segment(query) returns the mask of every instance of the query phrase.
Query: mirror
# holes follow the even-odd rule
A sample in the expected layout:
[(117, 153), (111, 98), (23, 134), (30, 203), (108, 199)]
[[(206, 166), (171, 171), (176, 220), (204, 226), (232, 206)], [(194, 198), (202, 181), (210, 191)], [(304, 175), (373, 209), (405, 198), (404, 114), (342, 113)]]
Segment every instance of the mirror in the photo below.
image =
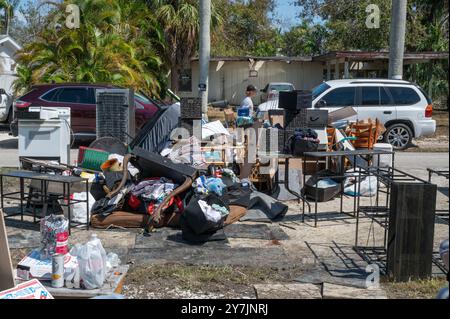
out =
[(325, 100), (319, 100), (316, 105), (318, 108), (323, 108), (327, 106), (327, 104)]

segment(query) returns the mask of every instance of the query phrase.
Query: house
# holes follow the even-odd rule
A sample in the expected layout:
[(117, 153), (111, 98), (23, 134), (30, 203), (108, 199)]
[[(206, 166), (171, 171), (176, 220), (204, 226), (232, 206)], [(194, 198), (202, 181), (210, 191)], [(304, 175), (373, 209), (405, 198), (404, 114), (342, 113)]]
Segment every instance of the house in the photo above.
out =
[[(247, 85), (251, 84), (255, 85), (258, 89), (263, 89), (268, 82), (290, 82), (298, 89), (310, 89), (323, 81), (323, 68), (321, 62), (313, 62), (311, 57), (277, 57), (214, 57), (210, 59), (209, 86), (208, 91), (209, 101), (227, 100), (231, 104), (238, 105), (245, 96), (245, 89)], [(192, 97), (198, 95), (199, 71), (199, 63), (198, 59), (193, 59), (190, 66), (181, 72), (179, 83), (179, 90), (177, 94), (182, 97)], [(259, 96), (254, 100), (259, 105)]]
[[(387, 72), (389, 60), (389, 52), (338, 51), (311, 57), (287, 57), (283, 56), (267, 57), (214, 57), (210, 58), (208, 101), (214, 101), (227, 100), (230, 104), (238, 105), (244, 97), (246, 85), (251, 84), (262, 90), (268, 82), (291, 82), (298, 90), (309, 90), (324, 81), (332, 79), (349, 78), (380, 78), (387, 77)], [(198, 96), (199, 72), (199, 63), (198, 58), (194, 58), (189, 65), (180, 74), (178, 95), (182, 97), (193, 97)], [(405, 53), (404, 64), (423, 63), (449, 58), (448, 52), (422, 52), (420, 53)], [(259, 104), (261, 98), (257, 96), (254, 100), (255, 104)]]
[(21, 48), (19, 44), (8, 35), (0, 35), (0, 89), (2, 89), (7, 93), (0, 96), (0, 121), (4, 121), (7, 119), (12, 103), (13, 90), (12, 85), (16, 77), (16, 72), (17, 64), (14, 58), (16, 54)]

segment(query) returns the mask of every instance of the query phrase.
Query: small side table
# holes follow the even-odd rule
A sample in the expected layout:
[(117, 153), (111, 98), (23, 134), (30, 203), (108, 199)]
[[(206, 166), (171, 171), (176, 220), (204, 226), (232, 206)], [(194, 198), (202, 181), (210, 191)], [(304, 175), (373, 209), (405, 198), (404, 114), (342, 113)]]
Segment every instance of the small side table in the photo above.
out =
[[(25, 193), (25, 180), (33, 180), (40, 183), (40, 189), (38, 193), (38, 197), (43, 205), (49, 202), (49, 200), (62, 200), (61, 206), (67, 207), (69, 223), (69, 234), (71, 231), (72, 224), (80, 224), (71, 221), (71, 206), (76, 203), (86, 203), (86, 229), (89, 230), (90, 219), (89, 216), (89, 196), (87, 196), (86, 200), (74, 200), (70, 198), (71, 192), (71, 186), (77, 183), (85, 183), (85, 187), (86, 193), (89, 193), (89, 181), (80, 177), (72, 176), (53, 175), (21, 170), (0, 174), (0, 189), (1, 207), (4, 212), (4, 199), (20, 200), (20, 212), (6, 216), (4, 217), (7, 218), (20, 215), (22, 221), (25, 214), (24, 203), (33, 198)], [(15, 178), (19, 180), (20, 190), (14, 192), (4, 193), (3, 177), (8, 178)], [(62, 188), (61, 192), (49, 192), (48, 189), (50, 183), (55, 184), (61, 184)], [(33, 209), (33, 221), (36, 223), (37, 218), (35, 209)]]

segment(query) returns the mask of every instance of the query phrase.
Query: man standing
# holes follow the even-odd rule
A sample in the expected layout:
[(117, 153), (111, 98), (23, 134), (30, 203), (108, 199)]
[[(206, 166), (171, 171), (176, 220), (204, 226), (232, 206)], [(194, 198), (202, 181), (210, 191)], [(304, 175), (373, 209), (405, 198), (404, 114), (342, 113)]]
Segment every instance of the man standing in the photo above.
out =
[(247, 86), (246, 92), (245, 94), (246, 96), (242, 102), (241, 101), (240, 109), (249, 109), (249, 116), (252, 117), (254, 112), (254, 107), (253, 103), (252, 98), (256, 96), (257, 92), (257, 88), (253, 85), (252, 86), (251, 84)]

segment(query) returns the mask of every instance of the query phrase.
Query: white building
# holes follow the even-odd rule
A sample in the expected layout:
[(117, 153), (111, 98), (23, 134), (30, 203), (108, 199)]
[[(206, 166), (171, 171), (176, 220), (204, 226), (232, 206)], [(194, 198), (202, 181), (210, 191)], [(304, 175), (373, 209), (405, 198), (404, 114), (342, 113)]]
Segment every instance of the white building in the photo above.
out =
[[(210, 61), (209, 76), (208, 100), (211, 102), (215, 101), (226, 100), (231, 104), (238, 105), (244, 97), (246, 86), (253, 83), (258, 89), (263, 89), (268, 82), (290, 82), (299, 90), (310, 90), (323, 81), (334, 79), (359, 78), (386, 78), (389, 61), (389, 52), (345, 51), (336, 51), (317, 56), (293, 57), (278, 56), (274, 57), (212, 57)], [(199, 82), (199, 64), (196, 57), (180, 74), (178, 95), (182, 97), (197, 97), (199, 93), (197, 86)], [(406, 52), (404, 56), (404, 66), (420, 63), (428, 63), (449, 58), (449, 52), (422, 52), (410, 53)], [(253, 99), (255, 104), (259, 104), (260, 96)]]
[(0, 35), (0, 89), (3, 89), (7, 95), (2, 95), (0, 99), (0, 121), (6, 120), (12, 103), (12, 99), (13, 93), (12, 84), (16, 78), (16, 74), (17, 64), (14, 58), (16, 54), (22, 47), (8, 35)]
[[(323, 81), (323, 67), (321, 62), (313, 62), (311, 57), (213, 57), (210, 61), (208, 100), (213, 101), (226, 100), (231, 104), (238, 105), (245, 96), (245, 90), (248, 84), (254, 84), (258, 89), (262, 89), (270, 82), (288, 82), (293, 83), (296, 89), (311, 89)], [(193, 97), (198, 96), (199, 70), (199, 66), (198, 59), (193, 59), (190, 66), (181, 72), (179, 83), (179, 89), (177, 93), (180, 97)], [(259, 105), (259, 97), (255, 97), (254, 101)]]

